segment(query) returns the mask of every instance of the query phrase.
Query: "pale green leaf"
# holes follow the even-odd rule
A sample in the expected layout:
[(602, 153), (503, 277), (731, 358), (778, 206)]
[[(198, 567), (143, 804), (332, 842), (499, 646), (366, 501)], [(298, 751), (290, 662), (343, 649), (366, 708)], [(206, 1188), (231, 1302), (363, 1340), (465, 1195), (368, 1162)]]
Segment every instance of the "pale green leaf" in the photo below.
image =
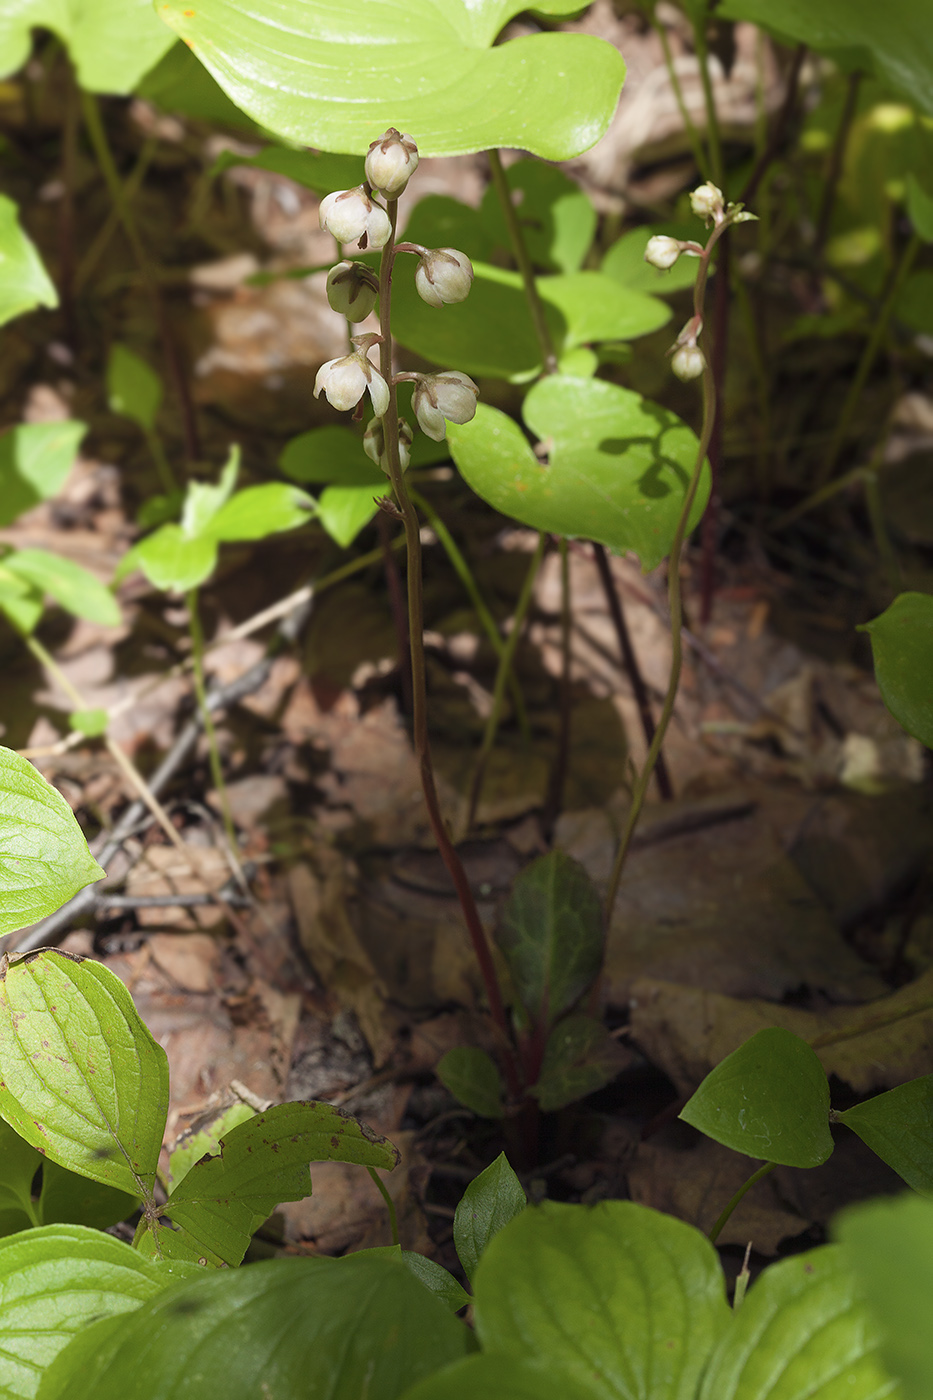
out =
[(140, 568), (150, 582), (158, 589), (184, 592), (198, 586), (211, 576), (217, 564), (218, 548), (216, 541), (203, 536), (189, 537), (178, 524), (171, 523), (163, 526), (136, 545), (133, 550), (133, 564)]
[(526, 1209), (525, 1192), (503, 1152), (468, 1185), (457, 1207), (454, 1222), (454, 1241), (458, 1256), (466, 1274), (472, 1280), (480, 1260), (491, 1241), (507, 1224)]
[(378, 500), (390, 495), (390, 488), (384, 475), (377, 486), (327, 486), (318, 500), (318, 520), (334, 541), (343, 548), (348, 548), (360, 532), (374, 517), (378, 509)]
[(18, 550), (4, 559), (4, 567), (55, 600), (62, 608), (76, 616), (107, 626), (118, 626), (121, 621), (120, 608), (110, 590), (88, 571), (68, 558), (39, 549)]
[(15, 425), (0, 436), (0, 526), (6, 526), (35, 505), (56, 495), (63, 485), (74, 463), (80, 442), (88, 428), (78, 420)]
[(142, 77), (172, 45), (172, 35), (159, 23), (150, 0), (23, 0), (4, 0), (0, 17), (0, 77), (16, 71), (26, 61), (32, 46), (31, 29), (50, 28), (64, 44), (75, 66), (79, 85), (95, 93), (130, 94)]
[[(59, 303), (57, 293), (47, 274), (34, 244), (20, 227), (17, 206), (6, 195), (0, 195), (0, 327), (17, 316), (38, 306), (56, 307)], [(11, 71), (20, 65), (18, 61), (10, 63), (5, 31), (10, 22), (10, 16), (0, 13), (0, 70)]]
[[(572, 273), (579, 270), (593, 240), (596, 228), (597, 214), (592, 202), (575, 181), (555, 167), (536, 160), (518, 160), (505, 169), (506, 181), (513, 194), (513, 201), (528, 253), (534, 265), (545, 270)], [(489, 237), (510, 255), (512, 251), (502, 209), (494, 187), (490, 185), (485, 192), (480, 211), (480, 218)], [(454, 240), (453, 247), (462, 246)]]
[(98, 737), (106, 732), (110, 718), (107, 710), (100, 707), (76, 710), (69, 717), (69, 726), (71, 730), (82, 733), (89, 737)]
[(263, 539), (271, 535), (296, 528), (306, 523), (316, 511), (316, 503), (310, 496), (293, 486), (276, 481), (239, 490), (208, 520), (202, 531), (202, 537), (220, 542), (231, 542)]
[(163, 389), (161, 379), (149, 365), (126, 346), (115, 344), (111, 349), (107, 366), (107, 390), (109, 406), (114, 413), (131, 419), (145, 430), (152, 431), (163, 399)]
[(233, 167), (245, 166), (282, 175), (323, 196), (337, 189), (351, 188), (362, 183), (365, 177), (363, 163), (359, 157), (334, 155), (318, 151), (297, 150), (281, 145), (270, 145), (251, 157), (232, 151), (222, 151), (210, 171), (211, 176), (216, 176)]
[(885, 612), (862, 628), (870, 635), (877, 682), (883, 699), (889, 710), (904, 728), (928, 747), (933, 748), (933, 596), (914, 592), (901, 593)]
[(212, 519), (231, 497), (235, 488), (239, 470), (241, 453), (238, 445), (232, 445), (218, 483), (194, 480), (189, 481), (186, 492), (181, 521), (181, 528), (186, 536), (194, 538), (204, 534)]
[(703, 237), (701, 222), (697, 219), (692, 225), (667, 223), (636, 228), (621, 236), (607, 251), (601, 266), (602, 272), (630, 290), (657, 296), (669, 295), (693, 286), (699, 267), (699, 259), (682, 254), (670, 270), (661, 270), (645, 261), (644, 254), (649, 238), (654, 235), (665, 235), (683, 240), (691, 239), (695, 241)]
[(171, 44), (163, 58), (145, 74), (136, 89), (137, 96), (149, 101), (163, 111), (191, 118), (204, 123), (229, 127), (255, 135), (260, 134), (260, 128), (230, 100), (207, 70), (183, 43)]
[(27, 636), (32, 633), (42, 616), (44, 609), (42, 593), (31, 584), (12, 573), (4, 564), (0, 562), (0, 607), (11, 623), (22, 635)]

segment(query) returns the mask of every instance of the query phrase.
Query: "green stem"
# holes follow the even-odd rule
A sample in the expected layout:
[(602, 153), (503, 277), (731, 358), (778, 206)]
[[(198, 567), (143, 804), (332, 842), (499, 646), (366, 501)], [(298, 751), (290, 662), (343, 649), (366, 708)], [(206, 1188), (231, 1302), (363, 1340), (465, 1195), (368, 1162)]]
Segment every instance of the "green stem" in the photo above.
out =
[(777, 1164), (769, 1161), (751, 1175), (735, 1194), (720, 1215), (708, 1234), (708, 1238), (711, 1243), (715, 1243), (724, 1227), (739, 1204), (749, 1190), (758, 1182), (774, 1170)]
[(419, 519), (404, 479), (399, 453), (397, 392), (393, 379), (391, 320), (391, 288), (398, 209), (396, 200), (388, 200), (387, 208), (392, 230), (381, 256), (379, 280), (380, 342), (380, 371), (390, 388), (389, 403), (384, 416), (385, 464), (404, 526), (407, 552), (407, 585), (412, 692), (412, 741), (419, 767), (423, 793), (434, 838), (455, 887), (484, 984), (491, 1015), (498, 1032), (509, 1090), (517, 1099), (521, 1094), (521, 1083), (500, 988), (489, 944), (465, 870), (452, 842), (440, 807), (428, 734), (426, 671), (424, 640), (422, 557)]
[(542, 352), (544, 373), (549, 374), (557, 372), (557, 356), (546, 318), (544, 305), (537, 288), (533, 267), (502, 164), (499, 150), (491, 149), (488, 153), (491, 177), (504, 217), (517, 266), (520, 273), (536, 336)]
[[(122, 221), (118, 209), (114, 207), (80, 263), (75, 276), (75, 291), (79, 293), (89, 279), (108, 245), (116, 229)], [(124, 207), (128, 208), (138, 192), (158, 144), (156, 138), (150, 138), (142, 146), (135, 165), (122, 186)]]
[(169, 462), (158, 433), (153, 429), (145, 428), (144, 432), (149, 450), (155, 464), (163, 490), (168, 496), (178, 493), (180, 489)]
[(561, 577), (561, 672), (559, 686), (559, 720), (556, 750), (543, 810), (542, 823), (545, 832), (549, 837), (561, 810), (569, 758), (571, 737), (572, 699), (571, 669), (572, 663), (572, 621), (569, 552), (566, 537), (560, 537), (559, 542)]
[(880, 489), (878, 471), (872, 468), (865, 468), (862, 474), (867, 510), (876, 546), (886, 575), (889, 588), (893, 597), (903, 590), (903, 575), (885, 519)]
[(372, 1167), (367, 1167), (367, 1171), (383, 1198), (388, 1213), (393, 1245), (398, 1246), (400, 1245), (396, 1208), (391, 1196), (383, 1181)]
[(715, 102), (709, 68), (705, 23), (707, 17), (705, 13), (693, 23), (694, 44), (698, 60), (707, 118), (707, 146), (709, 153), (709, 168), (712, 181), (718, 187), (722, 188), (724, 175), (721, 140)]
[(239, 866), (237, 837), (223, 773), (216, 731), (207, 701), (207, 691), (203, 664), (204, 650), (204, 640), (198, 605), (198, 591), (196, 587), (189, 590), (186, 598), (189, 617), (189, 628), (192, 645), (192, 674), (195, 692), (209, 750), (209, 762), (213, 782), (220, 802), (223, 822), (232, 855)]
[(665, 61), (672, 88), (698, 170), (704, 182), (710, 178), (710, 169), (698, 130), (689, 112), (675, 67), (665, 26), (659, 22), (653, 12), (649, 12), (648, 17), (661, 42)]
[(466, 831), (472, 829), (481, 792), (486, 765), (497, 735), (508, 676), (512, 673), (513, 660), (533, 593), (533, 586), (542, 561), (546, 544), (546, 536), (542, 531), (525, 577), (516, 607), (511, 630), (502, 652), (494, 686), (492, 707), (487, 720), (482, 743), (475, 761), (469, 796)]

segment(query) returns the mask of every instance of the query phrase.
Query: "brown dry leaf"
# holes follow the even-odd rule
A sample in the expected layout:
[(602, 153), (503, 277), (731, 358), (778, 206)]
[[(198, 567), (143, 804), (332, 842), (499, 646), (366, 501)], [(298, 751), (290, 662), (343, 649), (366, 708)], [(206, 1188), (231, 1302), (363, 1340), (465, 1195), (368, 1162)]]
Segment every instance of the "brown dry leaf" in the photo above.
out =
[[(173, 846), (159, 845), (147, 847), (142, 859), (129, 872), (126, 884), (126, 895), (140, 898), (178, 894), (217, 892), (231, 879), (230, 866), (224, 854), (216, 847), (186, 846), (185, 856)], [(190, 909), (175, 907), (140, 907), (136, 914), (143, 927), (154, 927), (190, 929), (194, 921), (204, 930), (217, 929), (226, 917), (220, 906), (211, 904)]]
[(218, 943), (207, 934), (152, 934), (148, 941), (150, 956), (167, 975), (179, 990), (197, 993), (208, 993), (216, 987), (216, 972), (220, 954)]
[[(789, 1029), (814, 1045), (824, 1067), (859, 1094), (889, 1088), (929, 1072), (933, 1063), (933, 974), (932, 970), (900, 990), (861, 1006), (836, 1007), (819, 1014), (756, 999), (743, 1000), (705, 990), (701, 987), (645, 978), (633, 983), (630, 999), (632, 1038), (654, 1064), (665, 1071), (682, 1094), (690, 1094), (713, 1067), (761, 1028), (777, 1026)], [(819, 1038), (845, 1034), (846, 1038), (820, 1046)], [(867, 1027), (861, 1034), (849, 1034), (860, 1027)]]

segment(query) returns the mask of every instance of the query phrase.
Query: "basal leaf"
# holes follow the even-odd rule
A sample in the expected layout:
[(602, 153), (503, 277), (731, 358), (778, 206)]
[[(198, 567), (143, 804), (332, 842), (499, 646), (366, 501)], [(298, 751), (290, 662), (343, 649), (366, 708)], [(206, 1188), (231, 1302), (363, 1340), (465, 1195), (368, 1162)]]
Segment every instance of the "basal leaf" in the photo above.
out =
[(558, 1020), (549, 1035), (538, 1081), (529, 1089), (545, 1112), (555, 1111), (592, 1093), (612, 1082), (630, 1060), (628, 1052), (611, 1036), (603, 1023), (585, 1015), (571, 1015)]
[(185, 1238), (183, 1257), (206, 1258), (211, 1262), (239, 1265), (255, 1229), (284, 1201), (299, 1200), (311, 1194), (310, 1162), (333, 1160), (392, 1170), (398, 1161), (398, 1152), (388, 1141), (328, 1104), (315, 1102), (279, 1104), (231, 1129), (220, 1142), (220, 1153), (195, 1163), (173, 1190), (165, 1210)]
[(924, 1076), (833, 1115), (861, 1138), (872, 1151), (896, 1171), (914, 1190), (933, 1197), (933, 1076)]
[(0, 936), (28, 926), (60, 908), (74, 893), (105, 875), (91, 854), (73, 813), (62, 795), (46, 781), (29, 761), (5, 748), (0, 748)]
[(449, 1271), (424, 1255), (413, 1251), (401, 1251), (402, 1261), (413, 1275), (417, 1279), (452, 1312), (458, 1312), (470, 1302), (469, 1296)]
[(357, 487), (327, 486), (319, 497), (317, 517), (319, 522), (335, 542), (346, 549), (373, 518), (378, 510), (378, 500), (391, 494), (384, 475), (378, 486)]
[(521, 37), (493, 47), (502, 28), (521, 8), (521, 0), (414, 0), (402, 9), (386, 0), (372, 0), (352, 11), (336, 10), (325, 0), (276, 0), (275, 4), (247, 9), (228, 0), (206, 0), (191, 8), (176, 0), (157, 0), (157, 13), (189, 45), (236, 104), (268, 130), (315, 149), (362, 154), (389, 125), (413, 134), (423, 155), (450, 155), (503, 146), (527, 150), (550, 160), (564, 160), (587, 149), (604, 134), (615, 110), (626, 68), (617, 50), (603, 41), (581, 34), (548, 33)]
[(149, 365), (126, 346), (115, 344), (111, 349), (107, 366), (107, 390), (109, 406), (114, 413), (131, 419), (146, 431), (154, 430), (157, 415), (163, 399), (163, 389), (161, 379)]
[(42, 1166), (42, 1183), (37, 1208), (42, 1224), (74, 1223), (102, 1230), (129, 1218), (139, 1206), (139, 1198), (66, 1169), (47, 1158)]
[(39, 1216), (32, 1200), (32, 1183), (43, 1162), (42, 1156), (1, 1119), (0, 1122), (0, 1235), (6, 1235), (26, 1229), (38, 1222)]
[(270, 535), (296, 528), (306, 523), (316, 511), (316, 504), (312, 498), (295, 487), (280, 482), (271, 482), (243, 489), (231, 497), (210, 520), (204, 531), (206, 537), (222, 542), (264, 539)]
[(693, 1400), (711, 1351), (729, 1322), (721, 1269), (714, 1249), (700, 1232), (677, 1220), (631, 1202), (602, 1202), (590, 1208), (547, 1202), (522, 1214), (493, 1239), (477, 1270), (474, 1283), (476, 1327), (484, 1352), (534, 1362), (545, 1359), (552, 1375), (567, 1378), (569, 1386), (615, 1400)]
[[(35, 505), (56, 495), (63, 485), (74, 463), (80, 443), (87, 429), (85, 424), (77, 421), (17, 424), (0, 436), (0, 526), (6, 526)], [(0, 261), (0, 277), (4, 265)]]
[(280, 174), (323, 196), (337, 189), (355, 187), (365, 179), (363, 163), (358, 157), (334, 155), (317, 151), (297, 150), (281, 145), (269, 145), (252, 158), (233, 151), (222, 151), (211, 169), (211, 175), (215, 176), (230, 168), (241, 165)]
[(62, 608), (76, 616), (107, 626), (119, 626), (121, 619), (120, 609), (111, 591), (86, 569), (63, 556), (38, 549), (24, 549), (7, 556), (4, 560), (5, 568), (24, 579), (38, 590), (52, 597)]
[(98, 737), (106, 732), (109, 724), (109, 715), (106, 709), (95, 707), (73, 711), (69, 717), (69, 726), (73, 731), (81, 733), (89, 737)]
[(770, 1265), (748, 1291), (740, 1309), (734, 1313), (704, 1376), (699, 1400), (845, 1400), (880, 1400), (894, 1389), (878, 1358), (878, 1334), (850, 1269), (838, 1247), (823, 1247)]
[(202, 1400), (207, 1393), (229, 1400), (261, 1400), (315, 1395), (333, 1400), (396, 1400), (409, 1386), (435, 1370), (464, 1356), (470, 1348), (469, 1330), (406, 1269), (400, 1258), (353, 1255), (337, 1260), (324, 1257), (268, 1260), (240, 1270), (220, 1270), (172, 1287), (150, 1301), (90, 1355), (83, 1355), (61, 1396), (71, 1400)]
[(278, 459), (279, 468), (288, 477), (304, 484), (335, 484), (346, 487), (362, 486), (375, 488), (385, 484), (385, 475), (364, 453), (360, 436), (348, 428), (337, 426), (325, 426), (299, 434), (286, 444)]
[(211, 576), (217, 564), (218, 550), (217, 542), (203, 536), (189, 537), (178, 524), (170, 523), (162, 526), (137, 544), (133, 550), (133, 563), (140, 568), (150, 582), (158, 589), (183, 592), (198, 586)]
[[(17, 206), (6, 195), (0, 195), (0, 326), (17, 316), (38, 306), (57, 307), (58, 296), (33, 243), (20, 227)], [(11, 63), (8, 33), (10, 18), (0, 14), (0, 69), (9, 72), (20, 66), (20, 60)]]
[(601, 904), (596, 888), (583, 866), (566, 854), (556, 850), (531, 862), (517, 877), (495, 932), (495, 940), (506, 958), (516, 992), (531, 1022), (549, 1025), (577, 1002), (598, 974), (603, 958), (604, 934)]
[(32, 46), (31, 29), (50, 28), (64, 44), (76, 69), (78, 81), (85, 89), (99, 93), (130, 94), (143, 76), (172, 45), (172, 36), (158, 23), (150, 0), (84, 0), (79, 4), (48, 0), (5, 0), (0, 16), (0, 77), (14, 72), (26, 61)]
[[(554, 166), (535, 160), (519, 160), (508, 167), (505, 173), (528, 251), (534, 265), (544, 270), (571, 273), (579, 270), (593, 240), (596, 228), (597, 214), (592, 202), (576, 182)], [(511, 246), (501, 205), (491, 184), (484, 195), (479, 216), (489, 239), (511, 255)], [(427, 245), (462, 247), (456, 240), (448, 239), (442, 244)]]
[(93, 1180), (139, 1196), (152, 1191), (168, 1106), (168, 1065), (166, 1055), (143, 1024), (123, 983), (101, 963), (52, 950), (42, 950), (7, 964), (0, 987), (0, 1112), (22, 1137), (53, 1161)]
[(695, 257), (681, 256), (671, 269), (661, 270), (645, 262), (644, 255), (648, 240), (652, 235), (661, 234), (682, 239), (696, 239), (701, 232), (699, 222), (692, 224), (664, 224), (639, 227), (624, 234), (607, 250), (601, 266), (602, 272), (631, 291), (658, 296), (668, 295), (694, 286), (700, 261)]
[[(475, 491), (497, 509), (531, 527), (571, 537), (589, 538), (618, 551), (634, 550), (647, 570), (657, 565), (669, 550), (698, 449), (696, 436), (673, 414), (633, 392), (604, 381), (556, 375), (538, 382), (527, 396), (523, 411), (527, 425), (549, 447), (549, 465), (539, 462), (519, 427), (501, 412), (480, 403), (472, 423), (448, 426), (447, 438), (455, 464)], [(706, 465), (691, 519), (691, 528), (700, 520), (710, 488)]]
[(454, 1222), (454, 1241), (458, 1256), (466, 1274), (472, 1280), (477, 1266), (489, 1243), (499, 1231), (526, 1208), (526, 1194), (503, 1152), (469, 1184), (457, 1207)]
[(829, 1088), (825, 1073), (814, 1051), (800, 1037), (783, 1028), (767, 1028), (756, 1033), (708, 1074), (679, 1116), (714, 1140), (748, 1156), (786, 1165), (807, 1168), (822, 1164), (832, 1153), (833, 1143), (829, 1128)]
[(500, 1118), (504, 1115), (502, 1080), (499, 1069), (490, 1055), (478, 1047), (458, 1046), (446, 1052), (437, 1067), (438, 1078), (455, 1098), (481, 1117)]
[(498, 1400), (595, 1400), (599, 1392), (592, 1386), (578, 1385), (560, 1371), (556, 1372), (547, 1360), (536, 1361), (509, 1356), (481, 1354), (464, 1359), (433, 1374), (405, 1394), (404, 1400), (478, 1400), (478, 1396)]
[(933, 748), (933, 595), (907, 592), (898, 596), (886, 611), (862, 628), (870, 634), (877, 682), (884, 702), (901, 725), (928, 747)]

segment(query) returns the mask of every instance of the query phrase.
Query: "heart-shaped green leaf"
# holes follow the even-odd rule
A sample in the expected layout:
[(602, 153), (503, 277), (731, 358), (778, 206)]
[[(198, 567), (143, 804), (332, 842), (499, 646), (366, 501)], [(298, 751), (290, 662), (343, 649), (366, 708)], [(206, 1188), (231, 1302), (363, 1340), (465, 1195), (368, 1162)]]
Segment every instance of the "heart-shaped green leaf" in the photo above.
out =
[(472, 1279), (481, 1258), (490, 1242), (500, 1230), (526, 1209), (525, 1192), (503, 1152), (497, 1159), (469, 1184), (457, 1207), (454, 1222), (454, 1240), (458, 1256), (468, 1278)]
[(305, 484), (336, 484), (342, 486), (375, 487), (385, 483), (385, 474), (364, 454), (361, 437), (349, 428), (337, 426), (327, 426), (302, 433), (291, 439), (281, 452), (278, 463), (280, 470), (292, 479)]
[(163, 389), (161, 379), (150, 366), (127, 347), (117, 344), (111, 348), (107, 366), (107, 390), (109, 406), (114, 413), (131, 419), (146, 431), (152, 431), (163, 399)]
[(661, 234), (682, 240), (697, 239), (701, 232), (698, 222), (693, 225), (667, 224), (640, 227), (625, 234), (610, 247), (602, 261), (601, 271), (628, 289), (657, 296), (669, 295), (693, 286), (700, 266), (697, 258), (682, 255), (671, 269), (661, 270), (646, 262), (644, 256), (648, 240), (652, 235)]
[(448, 1051), (438, 1064), (437, 1075), (441, 1082), (456, 1099), (481, 1117), (500, 1118), (504, 1115), (502, 1079), (496, 1063), (488, 1053), (478, 1047), (458, 1046)]
[[(535, 266), (545, 270), (571, 273), (580, 270), (596, 231), (597, 215), (592, 202), (577, 184), (558, 168), (536, 160), (520, 160), (509, 166), (505, 174), (529, 256)], [(482, 223), (494, 243), (511, 254), (511, 244), (501, 206), (494, 187), (490, 185), (485, 192), (480, 211)]]
[(766, 1028), (756, 1033), (708, 1074), (679, 1116), (712, 1139), (748, 1156), (785, 1165), (808, 1168), (820, 1165), (832, 1154), (833, 1142), (829, 1129), (830, 1098), (827, 1077), (813, 1049), (797, 1035), (782, 1028)]
[(0, 525), (6, 526), (31, 507), (57, 494), (73, 466), (80, 442), (87, 430), (86, 425), (77, 421), (18, 424), (0, 436)]
[(151, 1195), (166, 1121), (168, 1102), (168, 1065), (166, 1055), (143, 1024), (123, 983), (101, 963), (52, 950), (42, 950), (8, 963), (0, 983), (0, 1113), (21, 1136), (43, 1154), (68, 1169), (138, 1197)]
[[(412, 0), (403, 7), (381, 0), (338, 12), (325, 0), (277, 0), (276, 5), (247, 9), (228, 0), (203, 0), (189, 7), (181, 0), (157, 0), (157, 13), (188, 44), (236, 104), (268, 130), (316, 149), (362, 154), (390, 125), (413, 135), (423, 155), (451, 155), (501, 146), (525, 149), (555, 162), (580, 154), (604, 135), (615, 110), (625, 71), (620, 53), (608, 43), (587, 35), (552, 33), (524, 36), (494, 47), (501, 29), (522, 7), (522, 0)], [(562, 4), (555, 13), (571, 13), (572, 5)]]
[(856, 1133), (872, 1151), (890, 1166), (916, 1191), (933, 1197), (933, 1076), (924, 1076), (836, 1114), (836, 1118)]
[(93, 92), (120, 94), (131, 93), (141, 78), (172, 46), (172, 36), (158, 22), (150, 0), (84, 0), (79, 4), (64, 4), (59, 0), (13, 0), (4, 4), (0, 16), (0, 76), (5, 76), (21, 67), (28, 57), (32, 44), (32, 28), (52, 29), (65, 46), (75, 66), (80, 85)]
[[(496, 509), (534, 528), (571, 537), (589, 538), (618, 551), (632, 550), (649, 570), (668, 553), (698, 450), (697, 438), (679, 418), (637, 394), (601, 380), (554, 375), (538, 382), (527, 396), (523, 410), (525, 421), (548, 449), (549, 466), (537, 460), (519, 426), (499, 411), (481, 404), (472, 423), (448, 426), (447, 436), (454, 461), (472, 488)], [(710, 488), (706, 464), (689, 525), (693, 528), (701, 517)]]
[(150, 582), (158, 589), (183, 592), (198, 586), (210, 577), (216, 567), (218, 555), (218, 542), (203, 536), (188, 537), (179, 524), (171, 523), (162, 526), (135, 546), (131, 552), (132, 564), (139, 567)]
[[(0, 195), (0, 326), (17, 316), (39, 305), (54, 307), (58, 305), (57, 293), (46, 272), (35, 246), (20, 227), (17, 206), (6, 195)], [(9, 62), (10, 51), (5, 41), (5, 28), (11, 21), (0, 13), (0, 68), (8, 72), (19, 66), (22, 60)]]
[(45, 780), (31, 763), (7, 748), (0, 749), (0, 935), (19, 930), (56, 911), (80, 889), (106, 875), (92, 856), (74, 814), (62, 795)]
[(270, 482), (238, 491), (223, 505), (204, 527), (203, 536), (221, 542), (231, 542), (263, 539), (273, 534), (290, 530), (305, 524), (316, 511), (316, 503), (309, 495), (286, 483)]
[(870, 635), (877, 682), (884, 702), (901, 725), (928, 747), (933, 748), (933, 596), (914, 592), (900, 594), (886, 611), (862, 628)]
[(570, 1015), (558, 1021), (549, 1035), (538, 1081), (529, 1089), (545, 1112), (552, 1112), (581, 1099), (610, 1083), (630, 1061), (630, 1055), (610, 1034), (602, 1022), (586, 1015)]
[(63, 608), (74, 615), (107, 626), (119, 626), (121, 619), (120, 609), (111, 592), (90, 572), (68, 558), (39, 549), (28, 549), (15, 552), (4, 559), (5, 568), (26, 581), (44, 594), (48, 594)]
[(879, 1360), (878, 1333), (847, 1262), (838, 1247), (824, 1247), (772, 1264), (752, 1286), (721, 1340), (703, 1379), (699, 1400), (862, 1400), (880, 1400), (894, 1389)]
[(622, 1400), (693, 1400), (710, 1354), (729, 1320), (718, 1256), (704, 1235), (686, 1224), (634, 1203), (611, 1201), (589, 1208), (548, 1202), (524, 1212), (493, 1239), (480, 1262), (474, 1282), (476, 1329), (485, 1352), (538, 1362), (545, 1358), (551, 1372), (593, 1395)]

